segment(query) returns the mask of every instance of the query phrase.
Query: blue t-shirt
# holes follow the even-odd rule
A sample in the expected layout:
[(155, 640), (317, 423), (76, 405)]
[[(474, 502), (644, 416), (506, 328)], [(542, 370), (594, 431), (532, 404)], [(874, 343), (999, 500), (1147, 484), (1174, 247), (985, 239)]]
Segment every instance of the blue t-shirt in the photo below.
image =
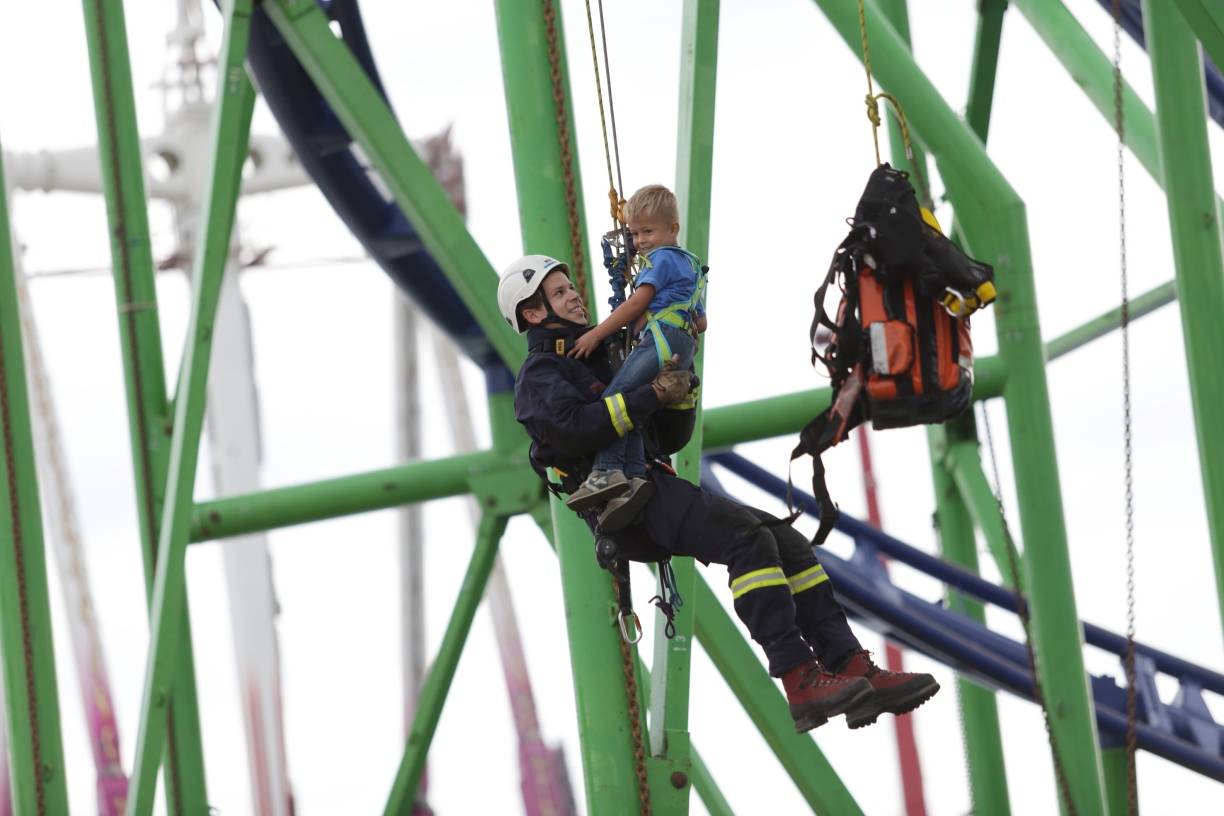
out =
[[(650, 283), (655, 289), (655, 293), (648, 310), (656, 314), (674, 303), (687, 304), (692, 297), (698, 280), (700, 262), (696, 256), (677, 246), (662, 246), (652, 250), (644, 257), (642, 268), (635, 278), (635, 287)], [(704, 298), (696, 306), (690, 318), (705, 315)]]

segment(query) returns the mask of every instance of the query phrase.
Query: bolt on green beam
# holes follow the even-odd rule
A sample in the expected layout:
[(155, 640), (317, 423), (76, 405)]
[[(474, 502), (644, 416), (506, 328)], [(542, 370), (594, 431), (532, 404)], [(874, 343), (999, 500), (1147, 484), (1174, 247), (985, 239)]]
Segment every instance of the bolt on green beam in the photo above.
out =
[[(882, 86), (902, 101), (912, 127), (939, 162), (941, 173), (976, 254), (996, 267), (1001, 295), (995, 306), (1000, 353), (1009, 373), (1004, 388), (1024, 536), (1039, 676), (1049, 703), (1052, 730), (1069, 780), (1075, 808), (1084, 815), (1104, 813), (1100, 760), (1089, 687), (1086, 680), (1062, 506), (1024, 204), (988, 158), (979, 139), (940, 96), (872, 0), (866, 0), (866, 10), (873, 69)], [(857, 4), (851, 0), (815, 0), (856, 55), (860, 47)]]
[(477, 541), (438, 651), (422, 687), (404, 753), (384, 813), (388, 816), (409, 813), (412, 809), (429, 749), (474, 618), (483, 597), (507, 521), (506, 517), (484, 513), (477, 534)]
[(19, 814), (67, 814), (66, 776), (61, 734), (52, 627), (41, 516), (18, 301), (2, 160), (0, 149), (0, 484), (4, 488), (0, 498), (0, 657), (9, 749), (9, 769), (14, 807)]
[(1216, 66), (1224, 65), (1224, 8), (1215, 0), (1174, 0), (1184, 19), (1200, 42), (1203, 48), (1211, 57)]
[(1182, 323), (1203, 486), (1221, 616), (1224, 618), (1224, 423), (1224, 369), (1219, 362), (1224, 343), (1224, 257), (1220, 226), (1221, 209), (1213, 188), (1201, 55), (1190, 27), (1173, 6), (1144, 0), (1143, 13), (1155, 87), (1159, 150), (1164, 170)]
[[(973, 813), (1006, 815), (1010, 813), (1008, 789), (995, 691), (958, 676), (956, 680)], [(972, 572), (979, 573), (973, 522), (967, 506), (952, 480), (946, 458), (950, 437), (975, 433), (971, 416), (954, 420), (947, 424), (927, 427), (936, 510), (935, 517), (941, 557)], [(987, 621), (982, 603), (948, 587), (945, 594), (948, 608), (982, 624)]]
[(851, 816), (863, 812), (809, 733), (797, 734), (785, 699), (775, 681), (769, 677), (759, 658), (718, 600), (703, 577), (697, 576), (695, 598), (697, 605), (695, 628), (697, 638), (804, 798), (814, 812), (834, 816)]
[[(556, 0), (499, 0), (495, 4), (502, 68), (524, 250), (574, 261), (565, 178), (572, 176), (574, 202), (583, 202), (580, 174), (575, 159), (573, 116), (560, 5)], [(558, 554), (570, 650), (587, 808), (591, 816), (620, 816), (640, 809), (621, 653), (614, 621), (616, 607), (610, 578), (595, 562), (591, 535), (585, 524), (554, 497), (550, 501), (555, 547)], [(546, 9), (553, 12), (564, 119), (568, 127), (570, 166), (566, 167), (562, 157), (547, 42)], [(585, 286), (575, 280), (588, 304), (593, 304), (592, 274), (586, 276)], [(579, 208), (579, 240), (585, 246), (585, 224)], [(586, 269), (590, 269), (585, 248), (579, 254)], [(492, 283), (482, 295), (492, 301)]]
[[(122, 4), (84, 0), (83, 5), (96, 117), (101, 173), (107, 209), (125, 383), (142, 561), (148, 605), (152, 603), (158, 536), (168, 462), (171, 418), (167, 401), (153, 264), (144, 190), (144, 177)], [(178, 638), (184, 645), (177, 671), (181, 681), (166, 714), (170, 740), (166, 748), (166, 797), (169, 811), (176, 816), (203, 811), (208, 806), (188, 615), (184, 615)]]
[(193, 302), (177, 392), (165, 505), (161, 523), (150, 638), (136, 751), (127, 804), (128, 816), (151, 813), (160, 757), (165, 744), (167, 704), (174, 690), (183, 618), (187, 606), (185, 562), (201, 433), (203, 427), (212, 334), (223, 276), (230, 252), (233, 222), (240, 185), (242, 166), (246, 158), (255, 93), (243, 67), (250, 30), (251, 0), (227, 0), (224, 7), (224, 30), (213, 119), (213, 148), (210, 178), (200, 233), (204, 237), (193, 265)]
[(499, 313), (493, 293), (497, 278), (492, 267), (468, 231), (463, 220), (426, 164), (419, 158), (387, 104), (349, 50), (333, 33), (323, 12), (313, 0), (279, 0), (261, 6), (352, 137), (358, 142), (403, 211), (418, 231), (420, 238), (507, 367), (516, 371), (527, 354), (523, 344)]
[(202, 502), (195, 506), (189, 540), (197, 542), (226, 538), (403, 505), (409, 503), (461, 495), (469, 492), (469, 479), (475, 474), (502, 466), (503, 458), (491, 450), (428, 461), (411, 463), (359, 474)]

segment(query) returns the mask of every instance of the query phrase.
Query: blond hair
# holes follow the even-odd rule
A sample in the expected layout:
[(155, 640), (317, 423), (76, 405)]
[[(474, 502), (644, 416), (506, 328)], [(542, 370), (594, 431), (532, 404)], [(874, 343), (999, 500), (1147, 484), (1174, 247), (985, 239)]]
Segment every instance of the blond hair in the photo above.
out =
[(678, 204), (675, 194), (662, 185), (654, 184), (643, 187), (635, 192), (626, 203), (625, 215), (627, 220), (656, 220), (670, 224), (679, 222)]

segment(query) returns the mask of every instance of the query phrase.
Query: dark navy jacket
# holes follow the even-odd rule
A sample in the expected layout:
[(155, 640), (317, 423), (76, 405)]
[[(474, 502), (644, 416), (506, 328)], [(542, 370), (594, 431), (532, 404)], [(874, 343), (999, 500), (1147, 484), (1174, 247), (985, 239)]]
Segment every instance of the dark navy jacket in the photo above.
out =
[(647, 384), (623, 393), (623, 407), (612, 397), (604, 398), (603, 393), (613, 374), (605, 355), (597, 352), (583, 361), (566, 356), (576, 338), (587, 330), (536, 328), (527, 333), (530, 352), (515, 380), (515, 417), (523, 424), (532, 440), (531, 456), (534, 464), (543, 467), (554, 467), (563, 473), (562, 486), (570, 491), (586, 477), (595, 453), (619, 437), (614, 414), (627, 415), (632, 428), (644, 432), (648, 455), (665, 455), (679, 450), (691, 435), (695, 419), (694, 410), (663, 410), (652, 387)]

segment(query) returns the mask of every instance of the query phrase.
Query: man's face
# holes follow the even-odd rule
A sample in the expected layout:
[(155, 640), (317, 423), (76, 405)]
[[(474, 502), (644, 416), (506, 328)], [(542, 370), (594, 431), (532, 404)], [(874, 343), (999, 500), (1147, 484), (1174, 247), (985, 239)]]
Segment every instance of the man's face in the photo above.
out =
[[(557, 269), (547, 275), (541, 288), (554, 314), (563, 319), (583, 325), (588, 324), (589, 316), (586, 307), (580, 295), (573, 285), (565, 271)], [(547, 311), (543, 308), (534, 309), (525, 308), (523, 314), (531, 325), (541, 325), (547, 318)]]
[(627, 224), (632, 235), (634, 246), (639, 254), (644, 255), (654, 248), (676, 244), (679, 228), (678, 223), (670, 222), (657, 218), (633, 218)]

